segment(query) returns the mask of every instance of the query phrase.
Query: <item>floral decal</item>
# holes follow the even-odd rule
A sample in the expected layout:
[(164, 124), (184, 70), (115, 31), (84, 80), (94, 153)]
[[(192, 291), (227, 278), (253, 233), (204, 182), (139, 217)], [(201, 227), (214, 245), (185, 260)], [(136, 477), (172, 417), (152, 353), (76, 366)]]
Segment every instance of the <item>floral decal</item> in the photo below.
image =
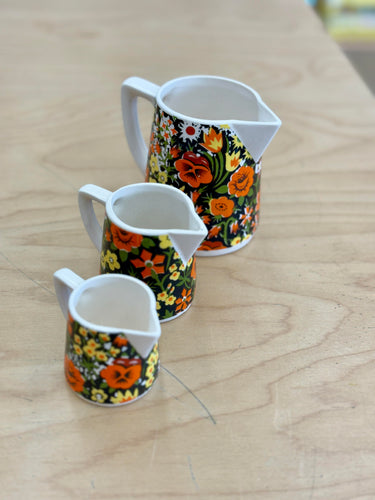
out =
[(106, 273), (117, 272), (135, 277), (144, 281), (154, 292), (157, 302), (157, 310), (160, 320), (167, 319), (186, 310), (192, 301), (196, 284), (196, 264), (195, 257), (191, 258), (185, 266), (172, 245), (168, 235), (152, 236), (142, 236), (134, 233), (130, 233), (122, 230), (112, 223), (106, 215), (104, 222), (102, 249), (100, 259), (100, 273)]
[(84, 328), (70, 316), (68, 320), (65, 361), (65, 374), (67, 382), (72, 390), (88, 400), (92, 402), (108, 405), (125, 403), (135, 399), (147, 392), (156, 378), (159, 368), (158, 343), (154, 346), (149, 356), (145, 359), (139, 356), (137, 352), (123, 334), (108, 334), (94, 331)]
[(239, 138), (228, 125), (208, 126), (181, 120), (165, 113), (156, 106), (151, 134), (150, 145), (146, 175), (146, 181), (167, 183), (183, 190), (193, 201), (197, 212), (207, 226), (208, 235), (199, 249), (205, 251), (222, 250), (241, 243), (250, 238), (258, 225), (261, 167), (261, 162), (256, 163)]

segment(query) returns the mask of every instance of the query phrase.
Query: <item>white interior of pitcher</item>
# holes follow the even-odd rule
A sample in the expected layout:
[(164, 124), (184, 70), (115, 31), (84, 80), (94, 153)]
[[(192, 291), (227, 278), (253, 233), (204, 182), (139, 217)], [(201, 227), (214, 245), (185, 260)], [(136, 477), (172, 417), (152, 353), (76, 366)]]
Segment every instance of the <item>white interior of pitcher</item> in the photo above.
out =
[(133, 278), (108, 274), (94, 277), (88, 280), (72, 292), (69, 302), (69, 308), (74, 318), (85, 326), (91, 329), (107, 332), (112, 329), (129, 330), (148, 333), (155, 328), (155, 319), (151, 309), (154, 298), (152, 292)]
[(113, 195), (107, 208), (107, 214), (112, 221), (127, 230), (142, 233), (145, 229), (148, 235), (155, 231), (157, 236), (162, 231), (169, 229), (192, 230), (200, 230), (199, 220), (195, 217), (193, 207), (188, 197), (177, 189), (172, 187), (159, 184), (151, 184), (144, 183), (130, 186), (117, 190)]
[(260, 96), (251, 88), (239, 82), (224, 78), (212, 76), (192, 76), (175, 79), (162, 86), (158, 98), (159, 104), (176, 117), (178, 114), (203, 121), (226, 121), (231, 120), (254, 121), (263, 121), (264, 119), (261, 115)]

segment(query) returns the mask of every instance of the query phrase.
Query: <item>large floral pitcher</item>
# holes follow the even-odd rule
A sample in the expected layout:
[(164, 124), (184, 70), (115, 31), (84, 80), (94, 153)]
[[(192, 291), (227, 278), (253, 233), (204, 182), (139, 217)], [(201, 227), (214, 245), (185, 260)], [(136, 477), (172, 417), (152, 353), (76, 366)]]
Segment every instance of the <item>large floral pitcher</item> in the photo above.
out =
[[(254, 90), (236, 81), (210, 76), (191, 76), (170, 81), (161, 87), (141, 79), (133, 77), (123, 82), (122, 93), (123, 119), (129, 145), (138, 164), (145, 173), (146, 181), (170, 184), (184, 191), (192, 200), (198, 213), (208, 229), (208, 234), (198, 250), (197, 255), (218, 255), (236, 250), (248, 243), (253, 235), (259, 220), (261, 163), (262, 154), (281, 125), (279, 118), (266, 106)], [(149, 147), (145, 145), (139, 130), (135, 99), (141, 95), (155, 104)]]

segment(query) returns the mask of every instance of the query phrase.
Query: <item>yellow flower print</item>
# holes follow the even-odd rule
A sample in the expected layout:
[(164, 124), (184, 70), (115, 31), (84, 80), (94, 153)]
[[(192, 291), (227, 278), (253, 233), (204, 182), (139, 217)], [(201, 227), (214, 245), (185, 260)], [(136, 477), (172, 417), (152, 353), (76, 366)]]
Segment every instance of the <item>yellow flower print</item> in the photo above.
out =
[(162, 171), (160, 171), (158, 175), (158, 179), (159, 183), (165, 184), (166, 182), (167, 184), (168, 177), (166, 172)]
[(74, 335), (74, 342), (77, 344), (81, 345), (82, 342), (80, 336), (78, 335)]
[(219, 126), (221, 127), (219, 128), (226, 129), (230, 129), (230, 126), (227, 124), (223, 124)]
[(159, 358), (158, 353), (154, 351), (150, 354), (150, 355), (147, 361), (148, 365), (149, 364), (155, 365), (157, 362)]
[(149, 166), (150, 169), (152, 174), (156, 174), (159, 170), (159, 167), (157, 158), (155, 155), (151, 155), (150, 157)]
[(234, 135), (233, 139), (233, 143), (235, 148), (243, 148), (244, 146), (242, 142), (241, 141), (238, 136)]
[(234, 246), (240, 243), (241, 241), (241, 237), (239, 236), (235, 237), (231, 242), (231, 246)]
[(108, 358), (105, 352), (101, 351), (97, 351), (96, 350), (95, 355), (98, 361), (107, 361)]
[(189, 267), (191, 265), (193, 261), (193, 257), (191, 257), (188, 261), (187, 263), (187, 267)]
[(226, 157), (225, 164), (226, 170), (230, 172), (236, 170), (240, 163), (240, 157), (241, 151), (236, 152), (238, 153), (234, 152), (232, 154), (226, 153)]
[(176, 297), (172, 295), (170, 296), (169, 296), (165, 302), (168, 305), (173, 305), (176, 299)]
[(171, 272), (171, 273), (177, 270), (177, 266), (176, 264), (172, 264), (169, 268), (169, 272)]
[(124, 391), (126, 392), (121, 391), (117, 391), (115, 396), (111, 397), (110, 401), (115, 404), (124, 403), (132, 400), (138, 397), (139, 393), (139, 392), (138, 388), (136, 388), (133, 393), (129, 390)]
[(78, 344), (74, 344), (74, 349), (77, 355), (82, 355), (83, 352), (81, 348)]
[(109, 351), (111, 355), (112, 356), (114, 357), (118, 355), (120, 351), (120, 349), (118, 349), (113, 346), (109, 349), (111, 350)]
[(148, 180), (148, 182), (153, 183), (157, 183), (157, 180), (152, 177), (151, 176)]
[(146, 382), (145, 385), (146, 388), (149, 388), (153, 383), (155, 379), (154, 377), (149, 377)]
[(101, 403), (103, 403), (108, 397), (103, 390), (99, 389), (92, 389), (91, 394), (91, 399), (96, 402)]
[(168, 294), (164, 291), (162, 292), (160, 292), (157, 296), (157, 300), (160, 301), (165, 301), (168, 296)]
[(246, 159), (253, 160), (253, 158), (251, 154), (246, 150), (244, 154), (244, 155)]
[(160, 310), (161, 308), (160, 302), (156, 301), (156, 310)]
[(81, 327), (80, 327), (78, 331), (80, 335), (81, 335), (85, 337), (87, 334), (87, 330), (85, 328)]
[(108, 265), (111, 271), (113, 271), (117, 269), (120, 269), (120, 265), (118, 261), (117, 256), (116, 254), (111, 252), (108, 249), (107, 252), (105, 256), (105, 261)]
[(153, 366), (152, 364), (148, 366), (146, 370), (145, 375), (147, 377), (152, 377), (154, 372), (154, 364)]
[(176, 252), (174, 252), (173, 257), (174, 260), (180, 259), (180, 257), (178, 253)]
[(91, 346), (87, 345), (83, 347), (84, 352), (90, 357), (93, 357), (95, 355), (96, 351), (96, 349)]
[(172, 246), (172, 243), (168, 235), (161, 235), (160, 237), (159, 235), (160, 245), (159, 243), (160, 248), (165, 249), (166, 249)]
[(186, 267), (185, 264), (182, 263), (179, 268), (179, 270), (180, 270), (184, 271)]
[(99, 344), (95, 342), (95, 340), (94, 339), (90, 339), (87, 343), (87, 346), (92, 347), (90, 348), (97, 349), (99, 346)]
[(173, 272), (170, 276), (170, 278), (172, 281), (176, 281), (179, 278), (180, 274), (180, 272), (178, 271)]
[(100, 258), (100, 263), (102, 268), (105, 268), (106, 263), (105, 254), (104, 256), (104, 251), (101, 251)]
[(214, 129), (211, 126), (208, 133), (204, 133), (203, 136), (204, 142), (200, 144), (208, 150), (212, 152), (213, 153), (217, 153), (222, 149), (223, 145), (223, 143), (222, 132), (220, 132), (216, 133)]
[(108, 342), (110, 341), (110, 337), (106, 334), (103, 333), (99, 334), (100, 339), (104, 342)]

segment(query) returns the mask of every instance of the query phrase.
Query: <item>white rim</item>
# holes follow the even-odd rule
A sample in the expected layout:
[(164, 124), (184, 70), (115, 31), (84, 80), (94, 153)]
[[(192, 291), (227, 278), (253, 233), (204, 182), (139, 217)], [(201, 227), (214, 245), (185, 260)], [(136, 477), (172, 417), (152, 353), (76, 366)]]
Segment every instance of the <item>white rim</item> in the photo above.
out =
[[(92, 277), (86, 280), (74, 290), (72, 292), (69, 298), (68, 306), (69, 312), (73, 318), (75, 320), (84, 327), (90, 330), (106, 333), (118, 333), (120, 332), (126, 335), (126, 333), (149, 337), (152, 336), (159, 338), (161, 333), (159, 320), (157, 315), (156, 306), (156, 299), (154, 294), (150, 288), (144, 283), (138, 279), (127, 275), (117, 274), (103, 274)], [(82, 293), (87, 289), (93, 287), (96, 282), (105, 281), (122, 280), (131, 281), (138, 286), (143, 288), (147, 293), (151, 310), (150, 314), (153, 316), (154, 322), (156, 327), (156, 331), (151, 331), (145, 332), (137, 330), (127, 329), (123, 329), (115, 327), (108, 327), (104, 325), (95, 324), (84, 318), (77, 312), (76, 305)]]
[(191, 199), (187, 195), (177, 188), (166, 184), (154, 183), (138, 183), (125, 186), (112, 193), (106, 203), (106, 213), (110, 220), (116, 225), (123, 230), (137, 234), (153, 236), (159, 236), (167, 233), (172, 230), (174, 234), (196, 234), (197, 230), (185, 229), (162, 229), (162, 233), (160, 229), (155, 229), (143, 228), (132, 226), (121, 220), (117, 215), (113, 209), (114, 202), (123, 196), (123, 194), (139, 189), (143, 191), (147, 190), (156, 192), (158, 191), (170, 194), (180, 199), (185, 204), (187, 208), (195, 213), (194, 205)]
[(161, 86), (156, 96), (156, 101), (159, 107), (165, 111), (170, 115), (185, 121), (191, 121), (207, 125), (220, 125), (237, 122), (258, 123), (254, 121), (228, 119), (212, 120), (200, 119), (187, 115), (178, 112), (169, 107), (163, 100), (167, 92), (177, 83), (183, 81), (200, 79), (201, 78), (230, 83), (231, 85), (244, 88), (254, 96), (258, 102), (264, 104), (258, 92), (252, 88), (236, 80), (212, 75), (193, 75), (191, 76), (187, 76), (174, 79), (167, 82)]

